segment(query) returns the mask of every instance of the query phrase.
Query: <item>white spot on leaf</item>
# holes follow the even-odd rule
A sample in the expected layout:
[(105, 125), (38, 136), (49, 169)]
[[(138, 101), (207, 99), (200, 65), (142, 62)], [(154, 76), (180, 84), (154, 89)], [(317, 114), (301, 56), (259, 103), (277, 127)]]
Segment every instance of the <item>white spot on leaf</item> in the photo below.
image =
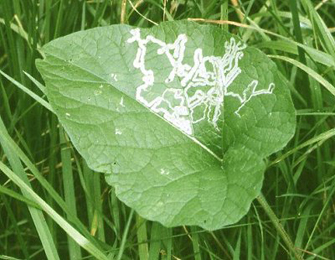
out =
[(118, 81), (117, 76), (117, 74), (111, 73), (111, 79), (117, 82)]
[(160, 168), (160, 174), (163, 175), (169, 175), (170, 172), (162, 168), (161, 170)]
[(122, 131), (121, 130), (116, 128), (115, 131), (115, 135), (122, 135)]
[(125, 98), (121, 97), (120, 102), (121, 103), (119, 103), (121, 107), (125, 107), (124, 103), (124, 99)]
[(102, 90), (98, 89), (100, 90), (95, 90), (94, 93), (95, 96), (98, 96), (102, 94)]

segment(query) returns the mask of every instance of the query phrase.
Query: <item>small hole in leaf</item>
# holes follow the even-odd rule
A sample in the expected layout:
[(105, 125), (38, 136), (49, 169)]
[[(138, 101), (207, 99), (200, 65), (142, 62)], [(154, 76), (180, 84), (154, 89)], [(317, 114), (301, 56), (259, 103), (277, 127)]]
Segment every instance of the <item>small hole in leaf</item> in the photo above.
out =
[(112, 165), (112, 171), (114, 174), (118, 174), (120, 171), (120, 167), (118, 163), (117, 162), (113, 162)]

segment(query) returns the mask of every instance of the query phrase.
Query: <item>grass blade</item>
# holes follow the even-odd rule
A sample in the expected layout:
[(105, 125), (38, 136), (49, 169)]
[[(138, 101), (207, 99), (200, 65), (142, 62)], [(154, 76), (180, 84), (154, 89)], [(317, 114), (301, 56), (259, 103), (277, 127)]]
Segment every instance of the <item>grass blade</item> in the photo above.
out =
[(15, 192), (10, 189), (7, 188), (2, 185), (0, 185), (0, 193), (7, 195), (28, 205), (37, 209), (41, 209), (40, 208), (36, 203), (22, 195)]
[(142, 218), (137, 214), (136, 215), (136, 220), (137, 236), (138, 246), (139, 256), (140, 260), (147, 260), (149, 255), (148, 248), (147, 240), (148, 242), (146, 224), (146, 220)]
[[(40, 197), (26, 184), (13, 172), (4, 164), (0, 161), (0, 170), (10, 179), (17, 185), (37, 203), (42, 209), (46, 213), (74, 240), (83, 248), (93, 255), (95, 257), (102, 260), (108, 260), (107, 256), (101, 251), (97, 248), (88, 240), (75, 229), (55, 211)], [(49, 259), (55, 259), (53, 257)]]
[(287, 56), (271, 55), (267, 55), (271, 58), (283, 60), (290, 63), (295, 66), (296, 66), (307, 73), (307, 74), (313, 78), (326, 88), (331, 94), (335, 96), (335, 87), (330, 83), (323, 77), (319, 74), (310, 68), (303, 64), (291, 58), (285, 57)]
[[(61, 150), (61, 155), (63, 179), (65, 202), (68, 206), (68, 207), (72, 214), (73, 215), (67, 217), (71, 220), (71, 216), (77, 216), (76, 205), (76, 200), (74, 188), (74, 182), (72, 168), (71, 156), (71, 152), (69, 148), (66, 144), (65, 133), (62, 127), (60, 127), (59, 132), (60, 137), (60, 141), (63, 146)], [(82, 258), (80, 248), (70, 236), (68, 236), (68, 243), (69, 253), (70, 259), (78, 259)]]
[[(33, 219), (34, 223), (47, 257), (49, 259), (59, 260), (60, 259), (49, 229), (47, 225), (44, 217), (42, 212), (34, 207), (28, 206), (28, 208)], [(5, 126), (2, 121), (0, 116), (0, 142), (4, 150), (13, 169), (17, 175), (13, 174), (15, 178), (20, 180), (25, 186), (29, 187), (29, 181), (27, 176), (18, 157), (8, 144), (6, 141), (5, 136), (7, 134)], [(26, 189), (21, 189), (23, 195), (27, 197), (28, 199), (32, 199), (29, 193)], [(0, 164), (4, 165), (1, 161)]]
[(43, 99), (30, 90), (14, 79), (2, 71), (0, 69), (0, 74), (1, 74), (16, 86), (34, 99), (39, 103), (50, 111), (53, 112), (53, 110), (48, 102)]
[[(297, 2), (296, 0), (290, 0), (290, 5), (292, 14), (292, 18), (293, 22), (295, 35), (298, 42), (302, 44), (303, 44), (303, 40), (301, 30), (299, 18)], [(306, 60), (304, 52), (302, 48), (298, 48), (299, 58), (301, 63), (306, 64)]]

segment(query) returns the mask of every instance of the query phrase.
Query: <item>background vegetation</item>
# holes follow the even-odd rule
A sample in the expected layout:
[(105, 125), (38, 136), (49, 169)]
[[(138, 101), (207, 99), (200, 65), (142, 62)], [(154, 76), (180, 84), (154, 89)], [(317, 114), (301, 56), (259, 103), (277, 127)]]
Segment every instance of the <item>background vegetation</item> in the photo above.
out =
[[(0, 79), (0, 259), (197, 259), (335, 259), (335, 118), (335, 1), (255, 0), (244, 1), (228, 0), (122, 0), (0, 0), (0, 67), (2, 75)], [(297, 111), (297, 133), (285, 149), (269, 158), (263, 189), (263, 196), (254, 202), (248, 214), (235, 225), (213, 232), (208, 232), (195, 227), (164, 228), (158, 224), (143, 220), (131, 210), (117, 200), (112, 189), (106, 185), (103, 175), (92, 172), (71, 145), (54, 115), (47, 109), (48, 105), (44, 100), (42, 82), (34, 63), (36, 59), (41, 57), (40, 47), (53, 39), (76, 31), (113, 24), (124, 23), (144, 27), (150, 27), (165, 20), (177, 20), (189, 18), (201, 18), (203, 22), (211, 22), (240, 36), (250, 45), (262, 49), (276, 62), (280, 71), (291, 83), (291, 91)]]

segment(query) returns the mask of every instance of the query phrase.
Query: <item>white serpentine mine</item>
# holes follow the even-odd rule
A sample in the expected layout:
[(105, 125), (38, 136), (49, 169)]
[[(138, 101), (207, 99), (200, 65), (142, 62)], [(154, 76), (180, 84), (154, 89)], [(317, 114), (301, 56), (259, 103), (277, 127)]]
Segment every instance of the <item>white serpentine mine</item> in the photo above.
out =
[[(241, 42), (237, 42), (233, 37), (224, 44), (225, 52), (222, 57), (214, 56), (204, 56), (201, 48), (197, 48), (194, 52), (193, 60), (194, 62), (193, 66), (183, 63), (187, 39), (186, 34), (179, 34), (174, 43), (166, 43), (150, 35), (143, 39), (141, 38), (140, 29), (134, 29), (130, 31), (132, 36), (126, 41), (129, 43), (137, 42), (138, 48), (133, 64), (135, 68), (140, 70), (143, 75), (143, 84), (137, 87), (136, 92), (136, 100), (164, 118), (182, 131), (189, 135), (194, 135), (193, 125), (206, 119), (218, 132), (219, 130), (217, 123), (221, 114), (224, 98), (226, 96), (234, 97), (240, 101), (240, 106), (236, 109), (235, 114), (240, 118), (240, 111), (253, 97), (264, 94), (272, 94), (275, 84), (271, 82), (267, 89), (257, 90), (258, 80), (253, 80), (245, 89), (241, 95), (228, 90), (229, 87), (241, 72), (238, 62), (243, 56), (243, 51), (247, 46)], [(145, 61), (148, 43), (157, 44), (157, 55), (166, 55), (172, 67), (172, 69), (165, 81), (165, 86), (168, 86), (177, 76), (179, 80), (182, 88), (168, 87), (163, 90), (158, 90), (152, 91), (155, 86), (155, 75), (153, 70), (146, 68)], [(212, 71), (207, 69), (212, 67)], [(154, 93), (162, 93), (158, 95)], [(161, 85), (156, 87), (161, 88)]]

